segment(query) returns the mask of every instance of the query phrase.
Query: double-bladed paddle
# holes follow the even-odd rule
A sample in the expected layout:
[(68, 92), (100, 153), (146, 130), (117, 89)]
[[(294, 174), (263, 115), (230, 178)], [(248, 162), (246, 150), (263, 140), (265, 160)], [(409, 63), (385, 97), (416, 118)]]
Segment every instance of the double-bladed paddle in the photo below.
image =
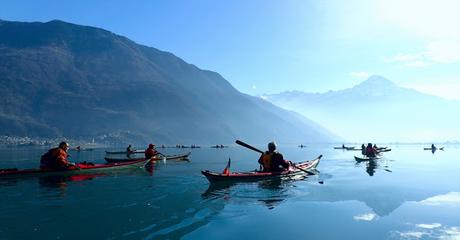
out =
[[(236, 140), (235, 142), (240, 145), (252, 150), (260, 153), (263, 154), (264, 152), (246, 143), (239, 140)], [(312, 175), (316, 174), (312, 172), (301, 168), (296, 166), (295, 164), (292, 164), (290, 165), (297, 169), (302, 171), (311, 175)]]

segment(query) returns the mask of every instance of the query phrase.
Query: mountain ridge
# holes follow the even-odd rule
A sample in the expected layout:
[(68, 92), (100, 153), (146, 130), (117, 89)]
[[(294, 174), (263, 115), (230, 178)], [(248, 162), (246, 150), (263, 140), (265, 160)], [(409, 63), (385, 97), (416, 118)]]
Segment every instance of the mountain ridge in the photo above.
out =
[(436, 141), (455, 140), (460, 138), (460, 129), (456, 127), (454, 114), (460, 106), (460, 101), (447, 100), (437, 96), (428, 95), (409, 88), (400, 87), (384, 77), (378, 76), (371, 76), (370, 78), (350, 88), (322, 93), (308, 93), (297, 91), (265, 95), (261, 97), (283, 108), (301, 113), (320, 123), (348, 140), (369, 142), (369, 140), (386, 142), (393, 141)]
[(154, 140), (169, 143), (185, 142), (204, 143), (226, 142), (233, 141), (236, 137), (257, 142), (271, 140), (275, 135), (282, 142), (296, 142), (307, 139), (313, 139), (319, 141), (329, 141), (337, 137), (309, 119), (302, 119), (267, 102), (261, 102), (256, 98), (239, 92), (217, 72), (202, 70), (168, 52), (137, 44), (127, 38), (99, 28), (78, 25), (55, 20), (45, 23), (2, 22), (0, 26), (0, 113), (1, 135), (62, 136), (97, 136), (115, 132), (129, 132), (141, 142)]

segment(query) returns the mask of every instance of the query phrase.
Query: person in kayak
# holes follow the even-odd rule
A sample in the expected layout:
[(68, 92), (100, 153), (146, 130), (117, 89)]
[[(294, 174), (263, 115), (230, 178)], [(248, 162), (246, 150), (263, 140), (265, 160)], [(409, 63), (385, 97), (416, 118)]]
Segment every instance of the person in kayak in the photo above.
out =
[(158, 153), (155, 148), (155, 145), (153, 144), (149, 144), (148, 148), (146, 149), (144, 153), (145, 155), (145, 159), (150, 159), (158, 154)]
[(126, 150), (126, 151), (128, 155), (134, 153), (134, 150), (131, 145), (129, 145)]
[(282, 171), (285, 169), (289, 168), (290, 164), (288, 161), (284, 160), (283, 155), (280, 153), (276, 151), (276, 146), (275, 142), (271, 142), (269, 143), (268, 144), (268, 151), (262, 154), (258, 161), (259, 164), (261, 164), (263, 173), (264, 172), (273, 172)]
[(363, 143), (361, 146), (361, 149), (362, 155), (366, 155), (366, 147)]
[(40, 164), (40, 168), (43, 169), (54, 169), (58, 170), (67, 169), (72, 166), (75, 166), (75, 164), (68, 161), (68, 155), (67, 151), (70, 145), (66, 142), (61, 142), (57, 148), (53, 148), (48, 151), (48, 152), (41, 156)]
[(436, 149), (435, 145), (433, 143), (431, 146), (431, 149)]
[(377, 151), (373, 146), (372, 143), (368, 143), (365, 154), (368, 157), (375, 157), (378, 152)]

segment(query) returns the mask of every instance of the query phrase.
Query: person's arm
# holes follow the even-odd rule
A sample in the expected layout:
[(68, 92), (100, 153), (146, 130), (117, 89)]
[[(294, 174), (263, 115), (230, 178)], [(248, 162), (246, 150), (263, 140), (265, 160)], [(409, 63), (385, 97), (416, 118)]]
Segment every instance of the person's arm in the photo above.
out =
[(279, 157), (282, 167), (286, 169), (289, 168), (290, 164), (290, 162), (286, 160), (285, 161), (283, 155), (279, 153)]
[(258, 163), (261, 165), (263, 165), (263, 160), (264, 154), (261, 154), (260, 159), (259, 157)]
[(285, 160), (284, 159), (283, 155), (279, 153), (277, 153), (273, 155), (273, 160), (276, 166), (282, 166), (284, 168), (289, 168), (289, 162)]
[(56, 157), (57, 163), (58, 165), (64, 167), (68, 167), (66, 166), (71, 165), (67, 158), (68, 156), (66, 152), (61, 150), (58, 154), (57, 159)]

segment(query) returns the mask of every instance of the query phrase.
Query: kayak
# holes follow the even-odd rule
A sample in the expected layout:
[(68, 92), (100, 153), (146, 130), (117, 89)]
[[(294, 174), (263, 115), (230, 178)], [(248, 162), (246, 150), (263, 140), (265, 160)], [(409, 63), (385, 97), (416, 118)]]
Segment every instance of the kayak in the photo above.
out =
[(376, 160), (381, 158), (381, 156), (371, 157), (364, 156), (362, 157), (354, 156), (355, 160), (358, 161), (365, 161)]
[(96, 164), (88, 163), (77, 163), (78, 168), (73, 167), (68, 169), (63, 170), (45, 169), (27, 169), (19, 170), (15, 168), (11, 169), (0, 169), (0, 178), (28, 177), (46, 176), (57, 175), (67, 176), (74, 175), (80, 175), (90, 173), (96, 173), (108, 171), (112, 171), (124, 169), (132, 169), (141, 167), (145, 166), (149, 162), (143, 159), (139, 160), (121, 163)]
[(309, 173), (303, 172), (315, 169), (319, 163), (322, 156), (322, 154), (315, 159), (308, 161), (300, 162), (295, 164), (295, 167), (291, 167), (285, 171), (277, 172), (262, 172), (258, 171), (242, 172), (238, 172), (226, 174), (214, 172), (208, 170), (200, 172), (209, 180), (210, 183), (223, 182), (251, 181), (265, 180), (270, 179), (283, 179), (298, 175), (304, 175)]
[[(107, 155), (108, 154), (128, 154), (128, 152), (126, 151), (105, 151)], [(131, 154), (142, 153), (146, 152), (143, 150), (135, 150), (130, 153)]]
[(354, 147), (334, 147), (334, 149), (342, 149), (349, 150), (353, 150), (356, 148)]
[(94, 148), (81, 148), (79, 149), (73, 148), (68, 150), (73, 151), (78, 151), (76, 152), (81, 151), (92, 151), (96, 149)]
[(444, 147), (440, 147), (442, 148), (424, 148), (424, 150), (444, 150)]
[[(191, 152), (189, 152), (185, 154), (181, 154), (164, 156), (160, 154), (156, 155), (151, 159), (155, 161), (166, 159), (167, 160), (188, 160), (189, 155), (190, 157)], [(104, 158), (107, 162), (112, 163), (116, 163), (134, 161), (145, 160), (145, 158), (112, 158), (106, 157)]]

